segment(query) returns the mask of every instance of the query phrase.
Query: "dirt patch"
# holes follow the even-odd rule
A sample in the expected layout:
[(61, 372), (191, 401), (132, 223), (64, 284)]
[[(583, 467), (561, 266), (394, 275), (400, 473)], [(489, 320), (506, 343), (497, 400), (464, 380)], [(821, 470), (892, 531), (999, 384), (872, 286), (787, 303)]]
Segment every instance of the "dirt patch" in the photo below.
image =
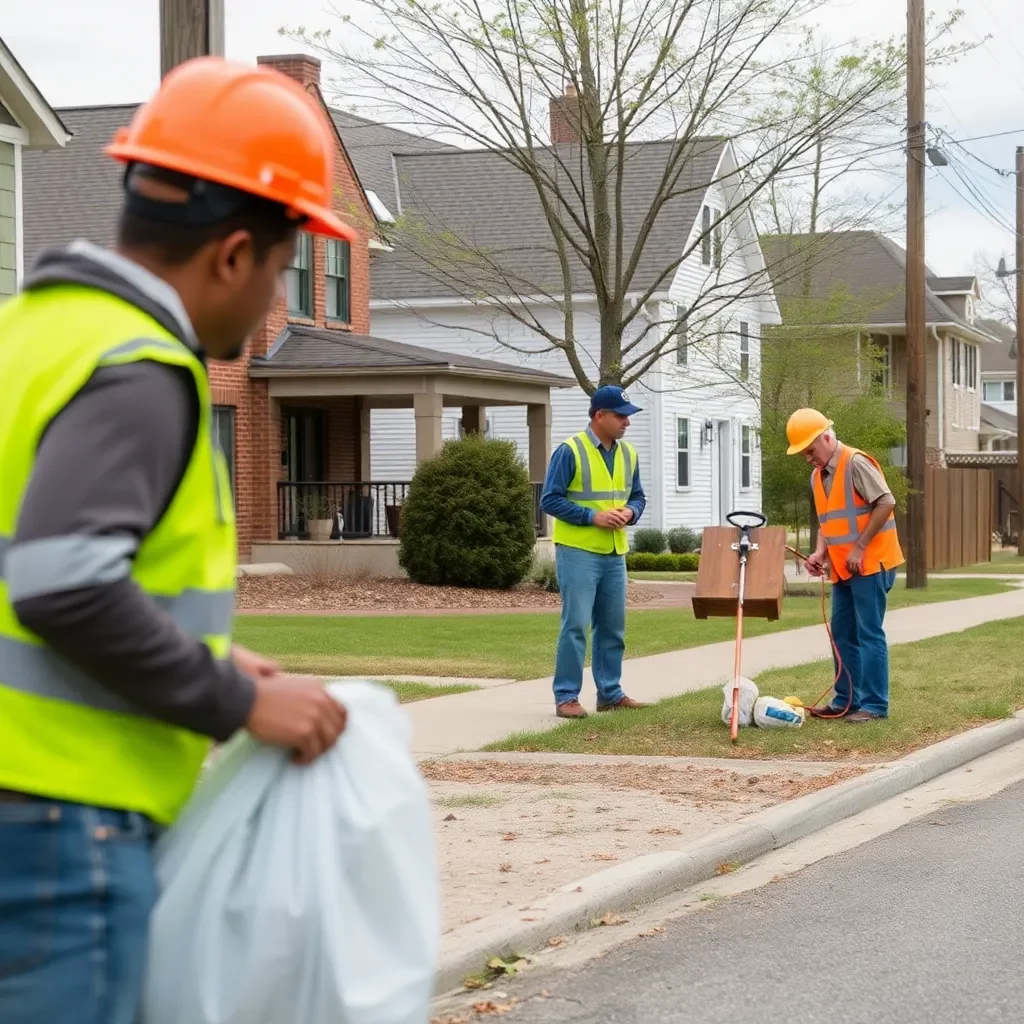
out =
[(517, 763), (513, 760), (450, 760), (425, 762), (420, 767), (431, 788), (441, 874), (446, 931), (509, 907), (519, 907), (529, 921), (530, 902), (573, 880), (645, 853), (676, 849), (765, 808), (853, 778), (866, 770), (852, 765), (825, 771), (777, 764), (756, 773), (684, 763), (648, 765), (612, 760), (570, 764)]
[[(560, 596), (529, 583), (507, 590), (482, 590), (469, 588), (424, 586), (402, 579), (295, 576), (242, 576), (237, 581), (237, 606), (239, 610), (300, 613), (322, 612), (377, 613), (387, 612), (416, 613), (533, 611), (556, 611), (561, 607)], [(665, 594), (659, 587), (630, 583), (628, 590), (628, 604), (639, 607), (677, 607), (684, 600), (688, 603), (689, 594), (677, 594), (667, 587)]]

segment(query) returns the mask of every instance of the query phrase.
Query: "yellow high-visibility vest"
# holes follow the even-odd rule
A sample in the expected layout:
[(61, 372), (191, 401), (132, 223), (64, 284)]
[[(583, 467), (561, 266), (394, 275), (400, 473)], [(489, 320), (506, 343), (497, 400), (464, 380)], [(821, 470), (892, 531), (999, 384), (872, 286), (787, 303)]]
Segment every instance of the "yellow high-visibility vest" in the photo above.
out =
[[(567, 498), (575, 504), (597, 511), (625, 506), (630, 496), (637, 459), (635, 450), (629, 443), (620, 440), (616, 446), (611, 475), (601, 453), (586, 431), (571, 437), (566, 443), (574, 453), (576, 466), (575, 473), (567, 491)], [(578, 548), (600, 554), (625, 554), (628, 550), (628, 536), (625, 528), (610, 530), (591, 525), (577, 526), (555, 518), (553, 533), (553, 543)]]
[[(199, 424), (195, 445), (182, 480), (165, 514), (135, 552), (131, 573), (133, 580), (168, 612), (185, 632), (204, 641), (216, 657), (230, 657), (237, 553), (233, 503), (226, 461), (213, 442), (211, 395), (206, 371), (198, 357), (147, 313), (110, 293), (69, 283), (26, 292), (0, 306), (0, 379), (5, 382), (4, 400), (0, 404), (0, 555), (10, 546), (42, 433), (99, 367), (149, 360), (187, 369), (193, 375), (199, 399)], [(0, 570), (0, 789), (141, 813), (164, 825), (172, 822), (194, 788), (210, 745), (209, 739), (155, 719), (102, 687), (47, 647), (17, 621)]]

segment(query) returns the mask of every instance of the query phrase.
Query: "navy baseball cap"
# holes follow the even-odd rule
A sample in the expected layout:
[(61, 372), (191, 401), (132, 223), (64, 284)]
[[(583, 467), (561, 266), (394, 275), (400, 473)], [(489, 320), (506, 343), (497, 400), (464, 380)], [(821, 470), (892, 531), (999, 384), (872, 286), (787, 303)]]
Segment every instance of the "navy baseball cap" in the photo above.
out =
[(597, 389), (591, 397), (590, 410), (591, 416), (598, 411), (605, 410), (624, 416), (631, 416), (643, 410), (631, 402), (625, 390), (618, 386), (612, 385), (606, 385)]

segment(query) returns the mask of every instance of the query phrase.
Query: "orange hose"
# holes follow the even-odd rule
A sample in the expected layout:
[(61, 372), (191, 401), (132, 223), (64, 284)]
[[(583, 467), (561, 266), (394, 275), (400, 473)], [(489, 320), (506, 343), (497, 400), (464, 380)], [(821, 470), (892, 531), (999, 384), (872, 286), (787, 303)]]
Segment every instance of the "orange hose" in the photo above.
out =
[[(832, 632), (826, 604), (825, 577), (821, 575), (821, 607), (823, 620), (834, 656), (836, 665), (836, 674), (830, 686), (819, 696), (815, 702), (806, 708), (807, 712), (814, 717), (825, 719), (832, 719), (844, 717), (849, 711), (852, 704), (853, 694), (853, 682), (849, 672), (843, 662)], [(849, 694), (845, 707), (840, 712), (814, 711), (826, 696), (834, 690), (840, 678), (845, 671), (847, 677)], [(809, 558), (798, 550), (787, 545), (786, 550), (800, 558), (806, 563)]]
[(741, 658), (743, 630), (743, 606), (741, 602), (737, 605), (737, 624), (736, 639), (734, 651), (734, 685), (732, 697), (731, 720), (730, 724), (731, 740), (734, 744), (738, 741), (739, 723), (739, 695), (740, 689), (739, 684), (741, 669)]

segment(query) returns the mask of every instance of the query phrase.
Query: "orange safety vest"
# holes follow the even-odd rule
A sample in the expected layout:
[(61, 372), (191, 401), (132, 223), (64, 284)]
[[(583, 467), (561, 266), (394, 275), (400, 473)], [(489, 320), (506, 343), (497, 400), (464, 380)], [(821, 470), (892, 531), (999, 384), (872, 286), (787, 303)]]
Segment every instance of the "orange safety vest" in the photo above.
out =
[[(819, 524), (830, 557), (832, 582), (849, 579), (852, 575), (846, 567), (846, 559), (869, 522), (872, 507), (855, 491), (850, 464), (853, 455), (862, 454), (880, 471), (880, 464), (868, 454), (844, 445), (841, 449), (830, 491), (826, 496), (819, 468), (813, 471), (811, 481)], [(901, 565), (905, 560), (898, 538), (894, 516), (891, 509), (887, 521), (867, 545), (860, 575), (871, 575)]]

